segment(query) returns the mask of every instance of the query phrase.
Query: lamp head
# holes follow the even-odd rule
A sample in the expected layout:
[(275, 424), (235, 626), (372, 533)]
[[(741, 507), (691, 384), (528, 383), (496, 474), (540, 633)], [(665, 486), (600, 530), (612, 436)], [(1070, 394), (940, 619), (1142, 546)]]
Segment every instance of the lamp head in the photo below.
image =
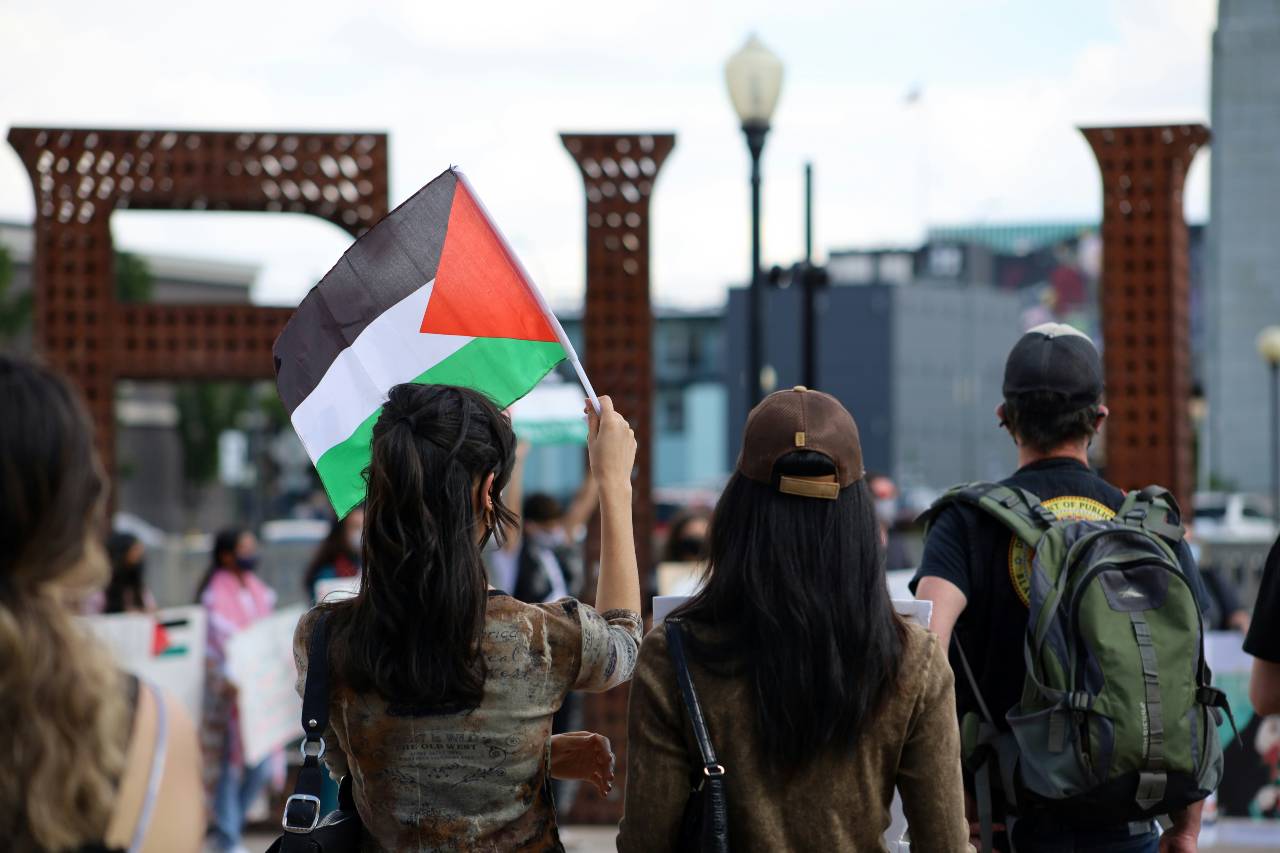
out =
[(729, 58), (725, 67), (725, 79), (733, 106), (744, 128), (750, 127), (767, 128), (777, 105), (780, 94), (783, 75), (782, 61), (752, 34), (744, 46)]
[(1257, 348), (1261, 357), (1271, 365), (1280, 364), (1280, 326), (1270, 326), (1263, 329), (1257, 339)]

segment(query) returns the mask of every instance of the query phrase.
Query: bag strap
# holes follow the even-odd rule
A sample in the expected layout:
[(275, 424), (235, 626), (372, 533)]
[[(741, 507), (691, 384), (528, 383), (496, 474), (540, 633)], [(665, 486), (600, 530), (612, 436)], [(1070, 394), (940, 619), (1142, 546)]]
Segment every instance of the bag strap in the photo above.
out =
[[(668, 618), (663, 625), (668, 643), (668, 653), (674, 665), (683, 703), (690, 720), (701, 757), (703, 766), (702, 770), (704, 779), (723, 778), (726, 774), (726, 770), (717, 760), (701, 708), (687, 664), (684, 648), (683, 626), (681, 620)], [(696, 788), (702, 788), (701, 780)]]
[(1032, 549), (1036, 548), (1043, 535), (1059, 523), (1053, 512), (1043, 506), (1039, 498), (1028, 490), (987, 482), (976, 482), (954, 487), (943, 494), (918, 520), (925, 525), (927, 538), (929, 527), (936, 516), (946, 506), (957, 503), (971, 506), (994, 518)]
[(309, 837), (322, 818), (320, 798), (323, 790), (325, 770), (321, 763), (325, 750), (324, 732), (329, 722), (329, 671), (326, 612), (320, 610), (315, 616), (308, 644), (308, 663), (304, 689), (301, 719), (304, 737), (300, 748), (304, 759), (293, 794), (286, 801), (282, 822), (284, 830), (282, 853), (293, 853), (314, 849)]
[(1177, 520), (1181, 520), (1181, 512), (1176, 500), (1168, 490), (1159, 486), (1149, 486), (1141, 490), (1129, 492), (1116, 516), (1116, 520), (1131, 526), (1138, 527), (1175, 545), (1182, 540), (1185, 530)]

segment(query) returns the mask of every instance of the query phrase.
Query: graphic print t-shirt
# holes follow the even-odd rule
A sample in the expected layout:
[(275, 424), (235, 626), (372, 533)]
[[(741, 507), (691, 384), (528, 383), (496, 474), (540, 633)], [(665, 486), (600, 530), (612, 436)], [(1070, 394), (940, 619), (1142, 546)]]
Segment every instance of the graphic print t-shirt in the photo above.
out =
[[(1030, 569), (1034, 552), (991, 517), (970, 506), (953, 505), (940, 512), (929, 532), (919, 570), (912, 582), (913, 591), (923, 577), (934, 576), (949, 581), (963, 592), (968, 600), (954, 633), (969, 661), (984, 698), (1001, 728), (1005, 727), (1004, 713), (1020, 700), (1025, 672), (1023, 644), (1027, 624)], [(1084, 464), (1073, 459), (1053, 458), (1026, 465), (1002, 484), (1030, 491), (1061, 520), (1111, 520), (1125, 499), (1125, 493), (1103, 480)], [(960, 716), (979, 709), (954, 647), (949, 652), (956, 678), (957, 710)], [(1206, 599), (1194, 560), (1184, 542), (1179, 549), (1180, 559), (1202, 608)]]
[[(480, 706), (468, 709), (419, 707), (388, 702), (376, 695), (358, 693), (336, 681), (331, 687), (330, 723), (324, 760), (335, 779), (351, 773), (355, 801), (365, 828), (364, 853), (399, 851), (541, 851), (562, 849), (546, 778), (552, 717), (570, 690), (603, 691), (629, 680), (635, 669), (641, 632), (640, 614), (624, 610), (598, 611), (569, 597), (550, 604), (526, 605), (499, 591), (490, 591), (482, 648), (488, 670)], [(303, 694), (307, 665), (307, 645), (314, 622), (314, 610), (301, 619), (294, 640), (299, 695)]]

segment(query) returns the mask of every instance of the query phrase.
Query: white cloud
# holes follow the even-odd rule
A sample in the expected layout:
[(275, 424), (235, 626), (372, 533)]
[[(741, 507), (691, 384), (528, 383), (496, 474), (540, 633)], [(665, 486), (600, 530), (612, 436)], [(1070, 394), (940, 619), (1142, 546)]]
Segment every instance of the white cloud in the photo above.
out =
[[(654, 290), (662, 302), (718, 303), (728, 282), (742, 279), (748, 256), (747, 156), (722, 87), (721, 62), (755, 28), (788, 63), (783, 99), (766, 152), (765, 235), (768, 261), (788, 263), (802, 250), (801, 169), (806, 157), (816, 162), (818, 248), (917, 240), (928, 222), (1097, 217), (1099, 208), (1098, 172), (1076, 124), (1205, 119), (1214, 0), (1094, 0), (1074, 11), (1095, 19), (1071, 25), (1045, 6), (1043, 25), (1015, 34), (997, 28), (1001, 18), (1041, 14), (1033, 0), (956, 5), (938, 0), (905, 0), (901, 3), (694, 3), (658, 0), (640, 7), (611, 7), (583, 2), (473, 4), (404, 2), (375, 5), (223, 2), (213, 7), (158, 3), (0, 4), (0, 122), (124, 126), (372, 128), (391, 132), (393, 204), (453, 162), (465, 168), (531, 271), (558, 303), (580, 299), (583, 279), (581, 182), (556, 133), (562, 130), (674, 130), (678, 146), (658, 180), (654, 203)], [(136, 214), (116, 222), (120, 240), (138, 247), (261, 259), (268, 265), (260, 296), (275, 301), (295, 301), (340, 253), (345, 238), (327, 226), (274, 220), (270, 228), (207, 216), (198, 227), (165, 224), (169, 216)], [(0, 146), (0, 218), (30, 218), (30, 188), (14, 153)], [(1203, 216), (1207, 170), (1198, 162), (1188, 192), (1188, 209)], [(902, 97), (917, 82), (924, 96), (912, 107)]]

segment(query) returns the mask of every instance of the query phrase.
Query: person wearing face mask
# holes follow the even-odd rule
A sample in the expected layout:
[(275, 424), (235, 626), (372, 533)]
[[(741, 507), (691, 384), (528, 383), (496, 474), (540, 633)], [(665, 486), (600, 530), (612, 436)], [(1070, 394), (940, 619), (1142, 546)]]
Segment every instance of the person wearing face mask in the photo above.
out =
[(868, 481), (874, 500), (874, 507), (880, 533), (881, 544), (883, 549), (886, 571), (894, 571), (913, 567), (914, 563), (907, 551), (901, 537), (895, 529), (899, 513), (899, 491), (893, 480), (886, 475), (877, 474), (869, 476)]
[(701, 563), (707, 558), (709, 530), (711, 512), (705, 507), (694, 507), (682, 511), (672, 520), (663, 552), (662, 563)]
[(252, 531), (231, 528), (215, 535), (211, 564), (200, 585), (196, 600), (207, 610), (208, 630), (202, 735), (205, 758), (205, 780), (212, 825), (208, 836), (211, 848), (220, 851), (244, 851), (241, 842), (245, 813), (263, 789), (276, 763), (274, 754), (255, 765), (246, 765), (242, 751), (237, 706), (238, 688), (227, 669), (227, 646), (233, 636), (273, 612), (277, 594), (254, 574), (258, 561), (258, 542)]
[(515, 466), (504, 499), (511, 506), (521, 506), (521, 525), (517, 534), (510, 535), (498, 549), (488, 555), (495, 587), (508, 590), (514, 599), (531, 604), (546, 603), (581, 594), (582, 578), (573, 552), (597, 503), (598, 487), (589, 473), (569, 507), (565, 509), (557, 499), (545, 493), (533, 493), (522, 499), (522, 479), (529, 446), (521, 441), (517, 444)]
[(363, 508), (357, 507), (347, 514), (346, 518), (333, 520), (329, 533), (318, 548), (306, 572), (304, 585), (314, 603), (321, 599), (317, 587), (318, 582), (341, 578), (355, 578), (360, 576), (362, 558), (361, 554), (364, 513)]

